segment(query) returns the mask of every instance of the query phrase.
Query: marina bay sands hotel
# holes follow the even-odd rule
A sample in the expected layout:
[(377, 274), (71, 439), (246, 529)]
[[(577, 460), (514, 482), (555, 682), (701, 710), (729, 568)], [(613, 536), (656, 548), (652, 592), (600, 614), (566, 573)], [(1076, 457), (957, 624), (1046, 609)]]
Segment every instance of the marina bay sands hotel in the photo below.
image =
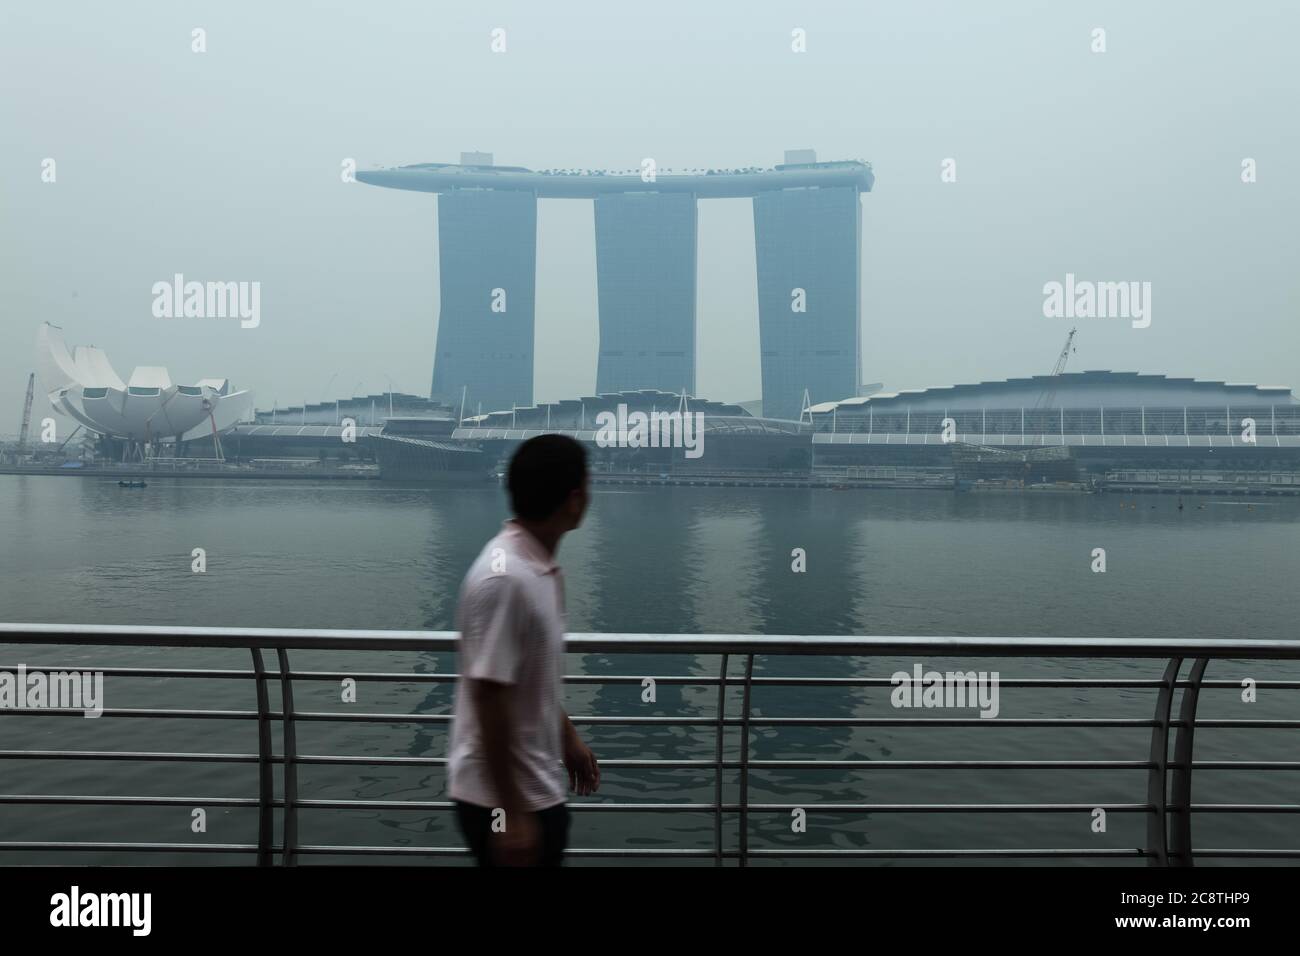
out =
[(597, 393), (651, 389), (696, 395), (697, 202), (701, 199), (752, 198), (755, 231), (763, 416), (798, 419), (806, 389), (813, 403), (856, 396), (860, 381), (861, 193), (873, 187), (871, 166), (859, 161), (818, 162), (812, 150), (787, 151), (784, 163), (768, 169), (662, 171), (542, 170), (493, 165), (491, 154), (463, 153), (460, 164), (422, 164), (357, 173), (358, 181), (386, 187), (437, 193), (441, 305), (431, 393), (434, 398), (486, 412), (533, 404), (534, 318), (538, 199), (594, 200), (599, 330)]

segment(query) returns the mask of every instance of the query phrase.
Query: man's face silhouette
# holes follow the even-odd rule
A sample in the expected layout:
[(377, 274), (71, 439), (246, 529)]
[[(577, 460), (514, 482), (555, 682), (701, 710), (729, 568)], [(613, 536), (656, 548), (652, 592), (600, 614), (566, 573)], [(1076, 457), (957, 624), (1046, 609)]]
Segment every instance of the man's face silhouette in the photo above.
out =
[(590, 501), (589, 492), (589, 478), (585, 475), (581, 486), (570, 493), (562, 509), (567, 519), (567, 530), (573, 530), (580, 526)]

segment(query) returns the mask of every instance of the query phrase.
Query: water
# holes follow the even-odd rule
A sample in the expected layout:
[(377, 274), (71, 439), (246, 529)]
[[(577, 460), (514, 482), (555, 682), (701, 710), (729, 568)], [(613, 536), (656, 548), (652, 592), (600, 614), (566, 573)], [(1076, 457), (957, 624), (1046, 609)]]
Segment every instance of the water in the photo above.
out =
[[(587, 522), (562, 544), (571, 630), (597, 632), (1155, 637), (1294, 637), (1300, 501), (1186, 499), (1181, 513), (1172, 498), (757, 489), (597, 489)], [(506, 515), (499, 488), (433, 489), (366, 483), (155, 480), (139, 491), (88, 478), (0, 476), (0, 618), (11, 621), (450, 630), (460, 576)], [(1145, 771), (814, 771), (754, 773), (751, 800), (802, 805), (808, 812), (808, 833), (792, 834), (788, 810), (754, 814), (751, 847), (1132, 847), (1144, 844), (1142, 814), (1111, 812), (1105, 834), (1091, 831), (1091, 814), (833, 814), (816, 808), (829, 802), (990, 802), (1145, 803)], [(1148, 729), (978, 727), (969, 729), (767, 728), (755, 730), (755, 758), (928, 759), (1147, 759)], [(207, 833), (191, 833), (191, 805), (170, 808), (5, 808), (0, 839), (252, 842), (257, 831), (255, 810), (209, 806)], [(255, 769), (247, 766), (0, 760), (6, 793), (143, 793), (198, 798), (255, 794)], [(254, 751), (254, 722), (6, 717), (0, 727), (0, 748)], [(302, 814), (300, 839), (309, 844), (449, 845), (458, 841), (442, 811), (310, 810)], [(303, 799), (444, 799), (441, 768), (307, 766), (299, 774)], [(300, 752), (440, 757), (446, 748), (444, 726), (309, 723), (299, 724)], [(1001, 717), (1151, 717), (1154, 691), (1001, 689)], [(574, 845), (710, 846), (709, 816), (577, 814)], [(248, 668), (247, 652), (4, 647), (0, 667), (98, 663)], [(109, 678), (108, 706), (252, 708), (251, 683)], [(897, 716), (886, 689), (758, 688), (753, 700), (759, 716)], [(655, 704), (642, 704), (637, 685), (570, 686), (570, 713), (712, 716), (714, 691), (660, 684)], [(712, 758), (711, 729), (597, 727), (586, 732), (603, 758)], [(1212, 813), (1197, 816), (1197, 846), (1300, 847), (1297, 815)], [(1197, 772), (1197, 803), (1296, 803), (1296, 772)], [(711, 801), (712, 777), (692, 771), (609, 770), (602, 799)], [(1296, 760), (1300, 755), (1297, 730), (1198, 730), (1197, 760)], [(1159, 677), (1164, 663), (1006, 660), (969, 663), (1010, 677)], [(449, 686), (362, 683), (357, 710), (439, 714), (449, 708)], [(1243, 704), (1234, 690), (1207, 690), (1202, 717), (1293, 719), (1300, 715), (1300, 691), (1262, 690), (1258, 704)], [(714, 674), (716, 658), (600, 657), (572, 658), (571, 668), (615, 675)], [(450, 671), (451, 655), (316, 655), (294, 655), (294, 668)], [(756, 674), (888, 676), (914, 662), (800, 658), (757, 662)], [(1210, 679), (1297, 679), (1292, 665), (1215, 663)], [(300, 685), (298, 708), (342, 711), (336, 683)], [(67, 862), (121, 862), (120, 853), (60, 855)], [(207, 573), (191, 573), (194, 548), (206, 549)], [(1106, 549), (1106, 574), (1091, 572), (1095, 548)], [(806, 551), (807, 573), (790, 570), (795, 548)], [(10, 863), (41, 858), (9, 852)]]

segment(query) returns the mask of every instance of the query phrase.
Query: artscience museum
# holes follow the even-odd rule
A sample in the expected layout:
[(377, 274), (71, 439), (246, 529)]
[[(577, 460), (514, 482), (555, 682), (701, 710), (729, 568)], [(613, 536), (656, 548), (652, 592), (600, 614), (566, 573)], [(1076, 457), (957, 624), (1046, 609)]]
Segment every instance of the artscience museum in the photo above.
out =
[(45, 321), (38, 330), (36, 356), (38, 375), (54, 409), (76, 420), (87, 429), (102, 436), (124, 441), (123, 455), (143, 455), (156, 443), (174, 441), (181, 442), (227, 431), (251, 411), (253, 397), (251, 391), (235, 391), (228, 379), (204, 378), (191, 385), (173, 384), (166, 368), (155, 366), (136, 366), (125, 383), (111, 365), (104, 350), (91, 346), (78, 346), (69, 350), (58, 327)]

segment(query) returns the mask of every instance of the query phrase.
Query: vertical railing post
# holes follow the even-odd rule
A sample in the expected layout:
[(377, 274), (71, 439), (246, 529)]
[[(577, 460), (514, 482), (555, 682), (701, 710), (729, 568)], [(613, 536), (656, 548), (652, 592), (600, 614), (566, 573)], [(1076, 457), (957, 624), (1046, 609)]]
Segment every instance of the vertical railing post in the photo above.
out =
[(286, 866), (296, 865), (297, 823), (296, 737), (295, 712), (292, 683), (287, 652), (284, 648), (277, 648), (277, 657), (280, 674), (282, 703), (283, 769), (284, 816), (282, 864)]
[(1179, 718), (1180, 725), (1175, 736), (1175, 749), (1170, 801), (1171, 817), (1169, 853), (1170, 866), (1189, 867), (1194, 865), (1191, 826), (1191, 794), (1194, 733), (1199, 694), (1208, 662), (1207, 658), (1196, 658), (1189, 674), (1189, 686), (1184, 689), (1180, 705)]
[(272, 744), (266, 674), (260, 649), (252, 646), (251, 652), (255, 676), (258, 723), (258, 796), (259, 804), (257, 866), (270, 866), (272, 861), (271, 847), (274, 833), (273, 805)]
[(750, 744), (749, 727), (751, 713), (751, 693), (754, 656), (751, 652), (746, 657), (741, 722), (741, 754), (739, 832), (739, 864), (742, 868), (748, 864), (748, 781)]
[(714, 784), (714, 836), (715, 866), (721, 866), (723, 861), (722, 828), (722, 785), (725, 726), (725, 705), (729, 656), (723, 653), (721, 657), (719, 681), (715, 743)]
[(1183, 658), (1175, 657), (1170, 660), (1165, 670), (1155, 709), (1150, 748), (1150, 761), (1153, 765), (1148, 774), (1148, 801), (1155, 810), (1148, 818), (1147, 839), (1147, 850), (1150, 855), (1149, 866), (1168, 866), (1166, 821), (1168, 804), (1167, 792), (1168, 754), (1169, 728), (1173, 695)]

